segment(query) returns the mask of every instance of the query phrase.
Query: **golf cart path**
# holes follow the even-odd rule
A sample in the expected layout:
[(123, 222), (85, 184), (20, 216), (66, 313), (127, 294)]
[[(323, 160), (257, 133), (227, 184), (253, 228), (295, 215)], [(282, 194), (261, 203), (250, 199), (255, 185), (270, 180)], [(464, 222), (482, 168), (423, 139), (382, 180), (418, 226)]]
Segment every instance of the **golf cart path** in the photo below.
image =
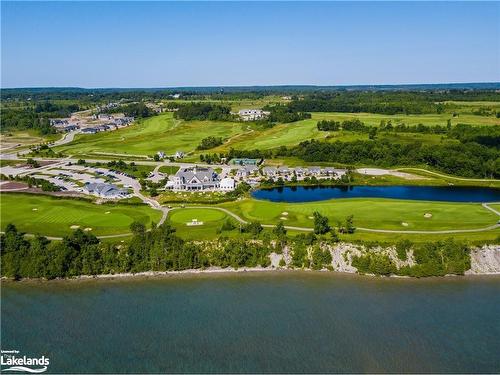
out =
[[(448, 234), (459, 233), (480, 232), (493, 230), (500, 227), (500, 222), (487, 227), (470, 229), (442, 230), (431, 231), (427, 230), (397, 230), (375, 229), (359, 227), (356, 227), (357, 230), (368, 232), (385, 233), (412, 234)], [(197, 209), (195, 208), (213, 209), (221, 211), (229, 215), (242, 224), (246, 224), (250, 223), (227, 209), (219, 207), (203, 206), (190, 206), (188, 207), (184, 207), (184, 209)], [(285, 228), (289, 230), (305, 231), (309, 232), (313, 231), (313, 228), (292, 226), (285, 225)], [(500, 216), (500, 212), (490, 207), (485, 202), (481, 205)], [(274, 228), (276, 225), (266, 224), (260, 224), (264, 227), (269, 228)], [(175, 207), (169, 210), (179, 209), (183, 209), (182, 207)]]
[(411, 170), (418, 171), (430, 174), (449, 179), (464, 181), (489, 182), (497, 182), (500, 180), (494, 179), (480, 179), (466, 178), (458, 177), (447, 175), (432, 171), (421, 168), (405, 167), (403, 168), (399, 168), (394, 170), (396, 171)]

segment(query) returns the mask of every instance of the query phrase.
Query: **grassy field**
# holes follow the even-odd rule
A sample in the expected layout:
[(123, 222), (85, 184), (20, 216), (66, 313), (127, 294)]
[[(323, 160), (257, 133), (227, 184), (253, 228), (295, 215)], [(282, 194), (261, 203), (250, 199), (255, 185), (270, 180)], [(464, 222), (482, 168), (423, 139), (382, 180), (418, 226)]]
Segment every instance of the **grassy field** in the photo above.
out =
[(131, 126), (120, 130), (92, 135), (80, 135), (70, 144), (54, 148), (58, 151), (74, 155), (85, 154), (89, 155), (96, 152), (116, 153), (134, 155), (152, 155), (159, 151), (169, 154), (173, 154), (177, 151), (191, 152), (197, 147), (202, 139), (210, 136), (228, 138), (242, 132), (243, 124), (226, 122), (197, 121), (187, 122), (173, 119), (171, 112), (140, 121)]
[(0, 133), (1, 152), (10, 152), (17, 151), (28, 148), (31, 145), (43, 143), (56, 140), (61, 138), (61, 134), (54, 134), (43, 136), (39, 135), (36, 131), (30, 130), (21, 131)]
[(371, 126), (378, 126), (381, 120), (391, 120), (392, 124), (404, 123), (407, 125), (417, 125), (421, 123), (424, 125), (439, 125), (446, 126), (448, 118), (451, 120), (452, 126), (461, 123), (473, 125), (500, 125), (500, 119), (493, 116), (482, 116), (464, 113), (460, 114), (456, 117), (453, 117), (451, 113), (433, 114), (411, 115), (388, 115), (368, 113), (335, 113), (319, 112), (312, 114), (312, 118), (316, 120), (329, 120), (342, 121), (356, 118)]
[(83, 229), (92, 227), (92, 233), (99, 235), (106, 235), (128, 233), (130, 224), (134, 221), (139, 221), (149, 226), (151, 221), (158, 222), (161, 217), (161, 213), (145, 205), (107, 204), (99, 205), (86, 201), (71, 199), (61, 199), (44, 195), (7, 193), (0, 195), (1, 219), (1, 225), (2, 231), (8, 223), (13, 223), (22, 231), (29, 233), (51, 236), (61, 236), (71, 233), (71, 226), (79, 226)]
[[(176, 229), (179, 236), (185, 239), (197, 240), (210, 239), (216, 238), (218, 235), (217, 231), (220, 229), (222, 225), (229, 217), (226, 213), (218, 210), (198, 208), (190, 208), (188, 209), (177, 209), (172, 211), (169, 215), (169, 221)], [(186, 224), (194, 219), (203, 222), (203, 225), (195, 226), (189, 226)], [(234, 232), (224, 232), (224, 235), (228, 236), (237, 234)]]
[[(208, 240), (218, 238), (219, 236), (234, 237), (239, 235), (239, 224), (227, 214), (214, 208), (201, 208), (193, 208), (177, 209), (171, 212), (169, 216), (170, 223), (175, 227), (179, 236), (187, 240)], [(394, 243), (403, 239), (408, 239), (414, 242), (436, 241), (452, 237), (459, 240), (475, 243), (493, 242), (500, 238), (500, 229), (481, 232), (445, 234), (415, 234), (393, 233), (376, 233), (361, 231), (357, 231), (353, 234), (340, 235), (341, 240), (349, 242), (370, 242), (374, 241), (388, 243)], [(265, 224), (275, 224), (279, 221), (284, 209), (288, 210), (287, 220), (283, 220), (286, 226), (301, 225), (312, 228), (313, 220), (309, 219), (304, 208), (297, 204), (275, 207), (270, 213), (265, 206), (256, 207), (245, 201), (241, 206), (236, 203), (219, 205), (219, 207), (226, 207), (247, 220), (258, 220)], [(432, 211), (436, 214), (430, 219), (424, 219), (430, 221), (431, 225), (421, 225), (430, 230), (435, 230), (449, 227), (453, 224), (447, 225), (444, 218), (453, 214), (453, 210), (460, 209), (448, 207), (438, 212), (439, 207), (435, 206)], [(489, 215), (487, 211), (476, 210), (478, 205), (466, 208), (467, 216), (471, 216), (468, 210), (472, 210), (473, 219), (467, 221), (470, 227), (486, 226), (495, 223), (495, 215)], [(378, 213), (370, 222), (375, 228), (388, 227), (395, 227), (395, 229), (405, 230), (409, 228), (388, 219), (384, 213)], [(330, 203), (322, 212), (329, 215), (332, 225), (335, 225), (335, 216), (344, 219), (344, 212), (333, 210)], [(222, 225), (227, 218), (235, 224), (236, 228), (231, 231), (219, 232)], [(186, 226), (193, 218), (205, 223), (201, 226)], [(408, 208), (413, 202), (399, 201), (400, 206)], [(306, 232), (289, 230), (288, 235), (293, 236)], [(246, 215), (243, 211), (249, 208), (254, 210)], [(310, 212), (317, 208), (308, 203)], [(382, 223), (376, 222), (375, 218), (387, 221)], [(355, 215), (355, 224), (360, 225), (358, 220)], [(265, 231), (273, 230), (266, 227)], [(500, 209), (500, 205), (495, 208)], [(368, 207), (365, 212), (369, 211)]]
[[(228, 209), (248, 221), (256, 220), (266, 224), (277, 224), (281, 218), (285, 218), (284, 223), (291, 226), (313, 227), (312, 213), (316, 210), (329, 217), (331, 223), (335, 225), (338, 221), (343, 222), (348, 215), (354, 215), (354, 226), (375, 229), (402, 230), (440, 230), (480, 228), (495, 224), (499, 217), (479, 204), (437, 202), (384, 199), (351, 198), (305, 203), (280, 203), (251, 199), (221, 204), (220, 206)], [(432, 218), (424, 218), (425, 213), (432, 213)]]
[[(313, 118), (289, 124), (279, 124), (271, 128), (264, 128), (253, 124), (210, 121), (196, 121), (186, 122), (173, 119), (172, 113), (167, 113), (152, 118), (140, 121), (130, 127), (116, 131), (91, 135), (80, 135), (70, 144), (58, 147), (55, 151), (61, 151), (67, 154), (80, 155), (91, 155), (96, 152), (115, 153), (126, 155), (152, 155), (159, 151), (163, 151), (168, 154), (172, 154), (179, 150), (186, 152), (193, 152), (203, 138), (210, 136), (221, 137), (227, 141), (223, 145), (209, 151), (212, 152), (223, 152), (232, 147), (236, 149), (272, 149), (282, 145), (289, 146), (295, 145), (304, 140), (313, 139), (324, 139), (328, 136), (330, 141), (351, 141), (359, 139), (369, 139), (367, 134), (351, 132), (319, 132), (316, 127), (316, 122), (321, 119), (333, 119), (341, 121), (347, 119), (358, 118), (370, 125), (379, 125), (381, 119), (391, 119), (394, 124), (401, 122), (412, 125), (420, 123), (428, 125), (446, 125), (446, 120), (450, 118), (450, 114), (434, 115), (398, 115), (392, 116), (371, 114), (333, 113), (313, 113)], [(444, 141), (441, 136), (428, 134), (382, 134), (378, 136), (397, 142), (407, 142), (420, 141), (433, 144)], [(492, 117), (464, 115), (458, 119), (452, 119), (452, 123), (464, 122), (479, 125), (493, 124), (500, 125), (500, 120)], [(199, 153), (195, 152), (190, 159), (196, 160)]]

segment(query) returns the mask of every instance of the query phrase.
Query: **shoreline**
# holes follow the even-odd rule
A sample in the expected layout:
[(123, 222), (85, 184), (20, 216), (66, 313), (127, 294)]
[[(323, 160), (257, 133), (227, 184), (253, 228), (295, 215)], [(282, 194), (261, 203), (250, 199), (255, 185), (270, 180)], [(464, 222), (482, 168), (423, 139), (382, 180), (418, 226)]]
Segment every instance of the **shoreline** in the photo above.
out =
[(417, 280), (422, 280), (450, 278), (465, 279), (480, 277), (500, 277), (500, 272), (473, 273), (466, 271), (464, 275), (449, 274), (442, 276), (414, 277), (409, 276), (391, 275), (387, 276), (371, 274), (362, 274), (354, 272), (322, 270), (263, 267), (244, 267), (236, 269), (231, 267), (226, 268), (214, 267), (204, 269), (193, 269), (173, 271), (147, 271), (135, 273), (118, 273), (114, 274), (82, 275), (65, 278), (56, 278), (51, 280), (40, 278), (25, 278), (16, 280), (2, 276), (0, 281), (10, 283), (48, 283), (71, 282), (94, 281), (108, 281), (125, 280), (156, 279), (186, 276), (207, 276), (249, 274), (297, 274), (327, 274), (341, 276), (351, 276), (362, 277), (368, 279), (388, 280), (392, 279)]

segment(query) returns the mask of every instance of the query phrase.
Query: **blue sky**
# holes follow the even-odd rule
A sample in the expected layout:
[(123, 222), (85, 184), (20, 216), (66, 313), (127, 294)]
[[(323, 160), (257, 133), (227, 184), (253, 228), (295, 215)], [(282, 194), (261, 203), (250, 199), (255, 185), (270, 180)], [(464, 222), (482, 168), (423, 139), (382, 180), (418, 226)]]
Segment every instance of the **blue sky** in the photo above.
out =
[(1, 1), (1, 26), (2, 36), (1, 57), (2, 87), (70, 86), (89, 87), (144, 87), (303, 84), (331, 85), (354, 84), (381, 84), (500, 81), (500, 2), (350, 2), (23, 2)]

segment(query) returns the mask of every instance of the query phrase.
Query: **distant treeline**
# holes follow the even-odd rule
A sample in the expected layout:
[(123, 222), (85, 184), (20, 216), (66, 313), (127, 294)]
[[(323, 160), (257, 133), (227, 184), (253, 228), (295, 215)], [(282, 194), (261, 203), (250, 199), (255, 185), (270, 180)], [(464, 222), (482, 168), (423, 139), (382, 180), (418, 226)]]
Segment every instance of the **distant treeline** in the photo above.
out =
[(474, 126), (466, 124), (458, 124), (452, 128), (450, 120), (448, 120), (447, 126), (435, 125), (431, 126), (427, 126), (423, 124), (413, 125), (408, 125), (401, 123), (394, 125), (389, 121), (382, 120), (379, 127), (365, 125), (360, 119), (354, 119), (345, 121), (323, 120), (317, 121), (317, 128), (321, 131), (337, 131), (342, 130), (369, 133), (374, 131), (374, 134), (379, 131), (384, 132), (407, 133), (438, 134), (446, 135), (451, 138), (457, 139), (464, 143), (473, 142), (490, 147), (500, 148), (500, 126)]
[(101, 113), (123, 113), (125, 116), (137, 118), (145, 118), (153, 116), (157, 114), (155, 111), (150, 108), (144, 103), (140, 102), (141, 103), (134, 103), (122, 105), (115, 107), (107, 109), (101, 110)]
[(54, 127), (50, 125), (49, 118), (62, 118), (67, 117), (72, 113), (79, 110), (79, 106), (74, 104), (68, 105), (60, 105), (49, 102), (44, 102), (22, 108), (16, 108), (2, 107), (1, 118), (2, 131), (9, 130), (22, 130), (31, 129), (39, 131), (42, 134), (47, 134), (54, 133), (55, 131)]
[(398, 91), (376, 92), (369, 92), (351, 91), (347, 92), (317, 93), (304, 96), (295, 100), (288, 104), (291, 109), (298, 112), (343, 112), (358, 113), (362, 112), (384, 114), (388, 115), (405, 114), (443, 113), (448, 105), (440, 103), (449, 100), (483, 100), (500, 101), (500, 94), (494, 91), (490, 92), (469, 91), (429, 92), (406, 92)]
[(178, 105), (178, 110), (174, 114), (174, 118), (182, 119), (187, 121), (196, 120), (209, 120), (214, 121), (218, 120), (223, 121), (233, 121), (237, 119), (237, 117), (231, 114), (231, 110), (229, 106), (224, 105), (220, 105), (205, 103), (187, 103)]

